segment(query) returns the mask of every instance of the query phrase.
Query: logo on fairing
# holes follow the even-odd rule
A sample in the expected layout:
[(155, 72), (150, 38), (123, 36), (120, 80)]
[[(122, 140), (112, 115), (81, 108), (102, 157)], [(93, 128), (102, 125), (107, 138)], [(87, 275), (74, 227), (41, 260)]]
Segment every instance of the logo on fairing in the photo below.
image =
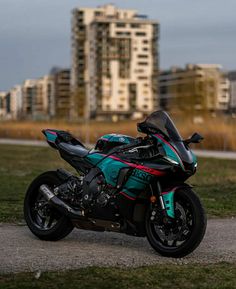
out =
[(119, 140), (121, 142), (125, 142), (125, 138), (124, 137), (120, 137)]
[(143, 171), (135, 169), (132, 174), (134, 176), (147, 182), (151, 181), (152, 176), (149, 174)]

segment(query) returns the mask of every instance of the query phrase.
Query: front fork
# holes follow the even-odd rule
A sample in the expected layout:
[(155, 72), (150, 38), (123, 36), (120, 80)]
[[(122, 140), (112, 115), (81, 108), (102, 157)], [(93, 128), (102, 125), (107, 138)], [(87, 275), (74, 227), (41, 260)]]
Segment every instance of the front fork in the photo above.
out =
[[(174, 197), (174, 192), (175, 194), (176, 187), (173, 188), (169, 190), (162, 192), (161, 186), (159, 182), (157, 182), (156, 187), (157, 191), (157, 195), (159, 199), (162, 211), (167, 218), (175, 218)], [(153, 189), (151, 189), (152, 193), (154, 196)]]

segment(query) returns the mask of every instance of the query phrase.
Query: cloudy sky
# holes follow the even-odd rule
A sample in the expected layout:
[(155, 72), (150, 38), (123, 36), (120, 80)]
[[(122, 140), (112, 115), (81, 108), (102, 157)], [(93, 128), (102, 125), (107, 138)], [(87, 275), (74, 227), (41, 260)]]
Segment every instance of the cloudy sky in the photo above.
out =
[[(108, 3), (111, 1), (83, 0), (0, 0), (0, 90), (6, 90), (28, 78), (36, 78), (48, 73), (52, 66), (70, 67), (70, 26), (71, 10), (75, 7), (92, 7)], [(161, 68), (167, 68), (173, 65), (183, 66), (187, 63), (221, 63), (225, 69), (236, 69), (236, 0), (231, 0), (112, 0), (111, 2), (122, 8), (136, 8), (140, 14), (146, 14), (152, 19), (160, 20), (161, 28), (160, 51), (160, 62)]]

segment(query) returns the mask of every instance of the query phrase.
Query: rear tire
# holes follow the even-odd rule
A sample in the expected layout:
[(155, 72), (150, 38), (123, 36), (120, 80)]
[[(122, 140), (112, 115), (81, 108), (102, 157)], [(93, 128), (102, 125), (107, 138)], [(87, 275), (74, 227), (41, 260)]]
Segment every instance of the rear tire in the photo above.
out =
[(36, 177), (30, 185), (26, 193), (24, 204), (24, 214), (25, 220), (29, 228), (33, 234), (42, 240), (53, 241), (59, 240), (65, 237), (72, 231), (74, 227), (71, 221), (68, 217), (64, 216), (59, 212), (47, 204), (46, 200), (44, 199), (39, 191), (39, 187), (43, 184), (45, 184), (52, 188), (61, 184), (62, 182), (58, 176), (56, 171), (48, 171)]
[[(186, 227), (183, 216), (179, 224), (176, 219), (175, 226), (171, 227), (170, 225), (161, 224), (160, 217), (159, 221), (154, 223), (151, 219), (152, 208), (149, 208), (146, 215), (146, 230), (147, 238), (151, 246), (162, 256), (178, 258), (183, 257), (189, 254), (198, 247), (204, 236), (206, 230), (206, 226), (207, 222), (206, 215), (203, 207), (198, 197), (191, 188), (181, 188), (175, 192), (174, 200), (175, 204), (175, 214), (177, 220), (177, 215), (185, 215), (185, 219), (191, 221)], [(178, 239), (175, 244), (174, 238)], [(172, 232), (176, 232), (177, 231), (176, 235)], [(174, 236), (172, 241), (171, 236)], [(186, 236), (185, 234), (186, 229)]]

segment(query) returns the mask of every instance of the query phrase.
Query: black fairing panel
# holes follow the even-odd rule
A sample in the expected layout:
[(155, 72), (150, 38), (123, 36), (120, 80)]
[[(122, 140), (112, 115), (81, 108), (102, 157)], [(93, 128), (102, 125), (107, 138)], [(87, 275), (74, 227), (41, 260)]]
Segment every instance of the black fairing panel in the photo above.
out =
[(82, 158), (86, 156), (89, 152), (89, 150), (84, 147), (80, 145), (73, 145), (63, 142), (61, 143), (59, 143), (58, 146), (59, 150), (61, 150), (63, 151), (72, 157), (78, 157)]
[(84, 158), (73, 156), (75, 157), (73, 157), (64, 151), (60, 150), (59, 150), (61, 157), (66, 161), (73, 167), (78, 171), (84, 173), (84, 174), (88, 172), (93, 166), (94, 165), (89, 164)]

